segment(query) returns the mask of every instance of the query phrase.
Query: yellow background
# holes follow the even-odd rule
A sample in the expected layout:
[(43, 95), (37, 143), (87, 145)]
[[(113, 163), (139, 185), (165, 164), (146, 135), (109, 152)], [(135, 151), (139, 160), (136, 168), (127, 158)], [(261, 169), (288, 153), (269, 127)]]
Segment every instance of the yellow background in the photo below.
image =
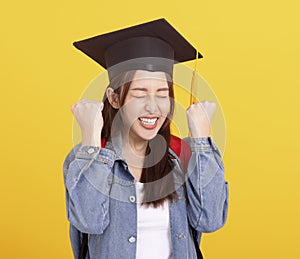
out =
[(30, 0), (26, 1), (7, 1), (1, 4), (0, 19), (1, 113), (1, 177), (0, 186), (1, 208), (1, 233), (0, 238), (1, 258), (72, 258), (65, 209), (65, 196), (61, 170), (64, 157), (72, 146), (72, 117), (69, 109), (71, 104), (77, 101), (83, 89), (101, 70), (95, 63), (82, 55), (72, 47), (72, 41), (162, 17), (166, 18), (203, 53), (205, 58), (199, 64), (199, 71), (213, 88), (220, 101), (226, 120), (227, 140), (224, 158), (227, 179), (230, 183), (230, 207), (228, 221), (225, 227), (217, 232), (203, 235), (202, 248), (206, 259), (225, 258), (231, 259), (264, 258), (300, 258), (299, 240), (300, 198), (299, 134), (300, 130), (299, 113), (300, 80), (299, 75), (300, 43), (299, 1), (254, 0), (250, 1), (231, 0), (205, 1), (81, 1), (59, 0), (45, 1)]

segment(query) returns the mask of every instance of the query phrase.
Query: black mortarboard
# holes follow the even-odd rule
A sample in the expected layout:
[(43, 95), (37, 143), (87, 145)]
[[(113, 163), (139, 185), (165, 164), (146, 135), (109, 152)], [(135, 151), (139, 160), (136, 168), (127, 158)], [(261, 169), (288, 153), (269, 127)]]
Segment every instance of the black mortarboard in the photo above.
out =
[(198, 58), (202, 58), (201, 54), (179, 33), (164, 19), (159, 19), (153, 21), (112, 32), (72, 43), (77, 48), (108, 70), (110, 79), (122, 72), (133, 70), (161, 71), (169, 73), (172, 76), (174, 62), (183, 62), (195, 59), (197, 52)]

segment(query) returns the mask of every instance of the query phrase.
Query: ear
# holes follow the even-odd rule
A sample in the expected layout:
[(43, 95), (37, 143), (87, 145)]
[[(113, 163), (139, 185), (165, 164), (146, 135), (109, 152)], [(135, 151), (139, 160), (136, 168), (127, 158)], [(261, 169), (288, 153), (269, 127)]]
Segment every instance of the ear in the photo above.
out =
[(115, 93), (113, 89), (109, 87), (108, 89), (107, 87), (106, 94), (107, 97), (109, 102), (113, 108), (118, 109), (120, 108), (119, 101), (119, 96)]

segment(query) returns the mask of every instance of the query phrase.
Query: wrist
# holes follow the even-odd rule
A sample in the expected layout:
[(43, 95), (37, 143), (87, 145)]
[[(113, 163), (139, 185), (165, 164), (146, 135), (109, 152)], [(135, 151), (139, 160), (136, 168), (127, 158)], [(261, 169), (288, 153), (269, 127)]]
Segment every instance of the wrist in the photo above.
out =
[(210, 136), (210, 131), (209, 129), (207, 130), (191, 131), (191, 137), (196, 138), (205, 138)]
[(90, 146), (101, 147), (101, 132), (97, 132), (99, 133), (82, 133), (82, 146)]

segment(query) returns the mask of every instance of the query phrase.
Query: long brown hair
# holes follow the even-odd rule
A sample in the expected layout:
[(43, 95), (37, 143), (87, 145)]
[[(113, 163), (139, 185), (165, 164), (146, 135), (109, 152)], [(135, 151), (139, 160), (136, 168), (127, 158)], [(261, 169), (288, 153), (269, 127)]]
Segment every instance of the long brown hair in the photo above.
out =
[[(149, 141), (146, 150), (143, 168), (140, 181), (144, 183), (144, 195), (143, 204), (149, 205), (153, 205), (155, 208), (163, 204), (163, 202), (167, 199), (171, 201), (178, 198), (175, 188), (175, 184), (171, 172), (173, 168), (173, 164), (171, 160), (172, 156), (169, 154), (168, 149), (170, 142), (171, 135), (170, 132), (170, 125), (174, 110), (174, 98), (173, 81), (168, 80), (170, 103), (170, 110), (168, 115), (162, 126), (159, 130), (157, 136)], [(136, 71), (128, 71), (118, 75), (117, 77), (113, 78), (108, 86), (112, 88), (119, 98), (119, 103), (120, 107), (123, 105)], [(104, 104), (103, 113), (104, 124), (101, 135), (102, 139), (110, 140), (113, 121), (118, 112), (118, 109), (113, 108), (109, 102), (105, 92), (103, 99)], [(158, 136), (163, 137), (165, 141), (166, 147), (161, 158), (161, 145), (158, 145), (157, 141), (160, 141)], [(150, 164), (152, 166), (146, 166)]]

